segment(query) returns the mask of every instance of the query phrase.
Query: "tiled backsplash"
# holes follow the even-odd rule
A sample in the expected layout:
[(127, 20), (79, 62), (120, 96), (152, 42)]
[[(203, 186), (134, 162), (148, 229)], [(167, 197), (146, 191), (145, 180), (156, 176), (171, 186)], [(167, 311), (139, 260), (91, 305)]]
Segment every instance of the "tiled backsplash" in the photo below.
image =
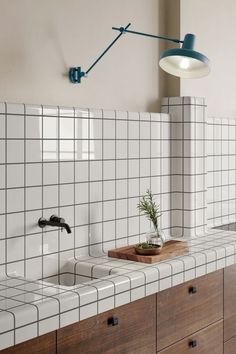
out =
[[(201, 234), (206, 224), (205, 175), (205, 107), (204, 100), (190, 97), (163, 98), (162, 113), (145, 113), (27, 105), (0, 103), (0, 271), (8, 273), (16, 271), (19, 275), (41, 278), (61, 272), (66, 259), (87, 254), (95, 255), (112, 248), (136, 243), (143, 239), (150, 226), (145, 217), (139, 214), (137, 206), (140, 196), (144, 194), (148, 188), (152, 190), (162, 210), (160, 225), (166, 234), (174, 236), (193, 235)], [(72, 229), (72, 233), (68, 234), (52, 227), (41, 230), (37, 224), (39, 217), (49, 218), (53, 214), (63, 217)]]
[(170, 162), (171, 166), (170, 172), (171, 188), (171, 223), (173, 236), (198, 236), (204, 232), (206, 225), (206, 151), (205, 147), (206, 109), (204, 98), (188, 97), (171, 97), (163, 99), (162, 111), (171, 114), (170, 142), (171, 156)]
[(207, 118), (207, 167), (208, 165), (207, 174), (207, 185), (208, 189), (207, 194), (207, 216), (209, 226), (214, 226), (231, 223), (236, 221), (236, 143), (236, 120), (224, 118)]
[[(0, 147), (0, 179), (1, 183), (0, 198), (1, 227), (0, 256), (1, 270), (6, 264), (6, 273), (16, 271), (20, 275), (39, 278), (58, 272), (68, 258), (89, 253), (94, 254), (98, 251), (138, 242), (149, 228), (146, 219), (138, 214), (137, 207), (139, 197), (149, 188), (156, 194), (163, 213), (160, 226), (170, 234), (170, 147), (169, 143), (170, 119), (169, 114), (156, 114), (39, 106), (12, 104), (0, 104), (0, 130), (1, 134)], [(49, 218), (53, 213), (64, 218), (72, 228), (72, 235), (49, 226), (42, 232), (36, 223), (41, 216)]]

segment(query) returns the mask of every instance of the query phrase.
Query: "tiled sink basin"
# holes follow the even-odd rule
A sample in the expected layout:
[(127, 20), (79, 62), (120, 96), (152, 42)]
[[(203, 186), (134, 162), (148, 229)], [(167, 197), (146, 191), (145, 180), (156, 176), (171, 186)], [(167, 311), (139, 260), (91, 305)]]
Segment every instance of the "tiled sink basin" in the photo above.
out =
[(112, 274), (116, 274), (125, 272), (120, 269), (110, 269), (112, 268), (101, 264), (94, 267), (94, 264), (88, 262), (84, 262), (76, 261), (73, 259), (68, 261), (59, 274), (55, 274), (44, 278), (42, 280), (47, 283), (54, 285), (60, 285), (70, 287), (80, 284), (87, 283), (95, 279), (103, 278)]

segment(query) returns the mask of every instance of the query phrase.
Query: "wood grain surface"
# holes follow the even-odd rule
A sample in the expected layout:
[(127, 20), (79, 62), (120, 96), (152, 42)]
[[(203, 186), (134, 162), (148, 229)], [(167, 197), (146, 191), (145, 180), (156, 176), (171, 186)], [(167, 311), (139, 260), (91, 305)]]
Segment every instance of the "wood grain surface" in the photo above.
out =
[(108, 251), (108, 256), (110, 257), (128, 260), (139, 262), (147, 263), (150, 264), (173, 258), (176, 256), (181, 255), (188, 253), (188, 246), (187, 242), (183, 241), (171, 240), (165, 243), (162, 249), (160, 254), (156, 255), (140, 255), (136, 254), (135, 249), (136, 245), (132, 245), (111, 250)]

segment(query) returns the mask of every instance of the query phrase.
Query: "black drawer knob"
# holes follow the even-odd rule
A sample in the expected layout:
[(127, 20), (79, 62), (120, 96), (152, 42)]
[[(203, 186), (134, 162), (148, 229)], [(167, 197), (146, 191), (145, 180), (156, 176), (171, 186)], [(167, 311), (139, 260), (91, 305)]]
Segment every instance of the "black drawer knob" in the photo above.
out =
[(115, 326), (119, 324), (119, 322), (118, 317), (114, 316), (112, 316), (112, 317), (108, 319), (108, 325)]
[(191, 340), (189, 343), (189, 347), (193, 348), (196, 347), (197, 347), (197, 341), (195, 340)]
[(197, 287), (193, 286), (192, 285), (189, 289), (189, 293), (192, 294), (196, 294), (197, 292)]

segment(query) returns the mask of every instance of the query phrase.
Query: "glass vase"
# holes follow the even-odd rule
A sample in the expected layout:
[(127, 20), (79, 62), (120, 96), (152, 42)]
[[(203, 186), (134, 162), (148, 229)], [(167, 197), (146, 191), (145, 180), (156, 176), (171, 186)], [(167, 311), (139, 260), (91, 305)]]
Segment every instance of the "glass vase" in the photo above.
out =
[(147, 243), (157, 245), (162, 248), (165, 242), (165, 236), (162, 230), (158, 227), (157, 228), (153, 227), (152, 227), (150, 231), (146, 234), (146, 241)]

